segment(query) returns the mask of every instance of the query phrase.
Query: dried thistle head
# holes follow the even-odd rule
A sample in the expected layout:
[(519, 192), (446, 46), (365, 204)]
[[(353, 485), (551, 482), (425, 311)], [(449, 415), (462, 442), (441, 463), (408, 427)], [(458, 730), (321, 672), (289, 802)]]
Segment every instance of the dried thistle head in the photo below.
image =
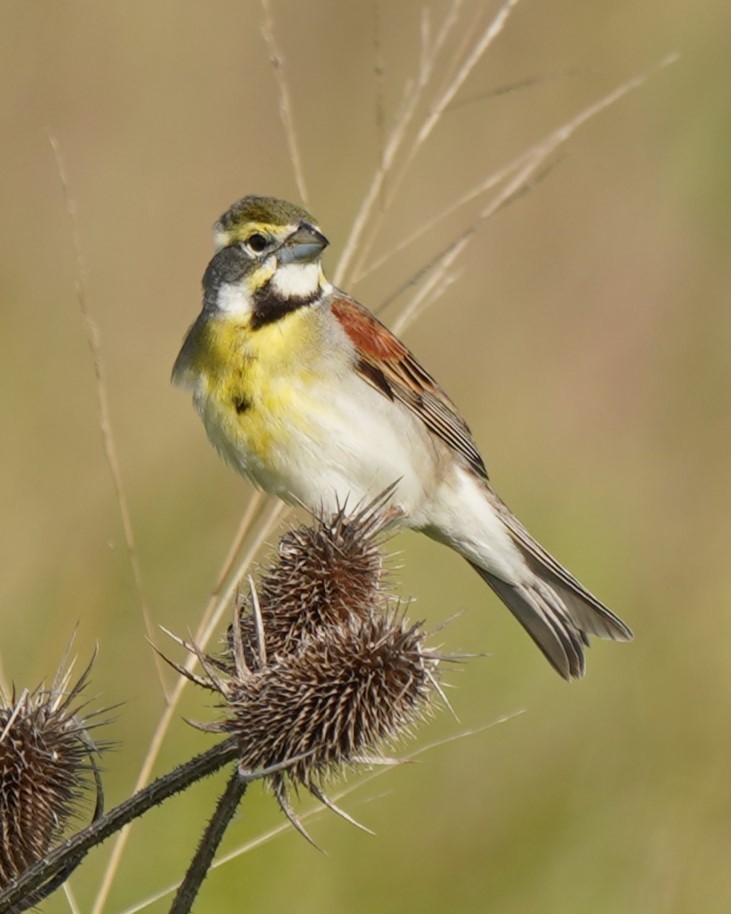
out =
[(96, 811), (100, 811), (101, 788), (94, 757), (106, 746), (93, 743), (89, 735), (89, 718), (96, 715), (80, 716), (85, 706), (77, 700), (88, 679), (90, 664), (74, 684), (70, 685), (71, 669), (62, 664), (50, 688), (41, 686), (32, 692), (12, 693), (8, 698), (0, 691), (0, 888), (5, 887), (33, 863), (44, 856), (53, 844), (59, 840), (70, 820), (82, 811), (93, 783), (97, 791)]
[(424, 645), (425, 636), (420, 626), (410, 624), (384, 585), (381, 546), (386, 521), (381, 512), (382, 498), (349, 517), (344, 508), (334, 517), (316, 517), (310, 525), (284, 534), (277, 561), (245, 603), (237, 602), (223, 657), (209, 657), (198, 652), (204, 675), (190, 678), (223, 698), (224, 718), (200, 727), (237, 736), (240, 746), (239, 770), (247, 777), (267, 776), (283, 809), (295, 826), (303, 831), (290, 806), (287, 786), (304, 787), (332, 808), (321, 789), (324, 778), (344, 767), (383, 761), (383, 751), (409, 732), (430, 711), (436, 692), (439, 657)]
[[(288, 786), (303, 787), (335, 811), (352, 821), (321, 792), (324, 779), (345, 767), (384, 762), (383, 750), (411, 732), (414, 726), (429, 713), (439, 687), (436, 679), (439, 657), (424, 647), (424, 634), (419, 625), (409, 625), (400, 609), (375, 606), (366, 614), (360, 613), (336, 624), (326, 624), (288, 652), (280, 652), (271, 661), (262, 654), (255, 670), (250, 668), (245, 657), (259, 648), (251, 643), (245, 652), (242, 640), (249, 636), (238, 609), (234, 627), (235, 637), (229, 664), (199, 655), (206, 673), (195, 681), (222, 696), (226, 715), (218, 722), (197, 725), (203, 729), (237, 736), (240, 745), (239, 768), (245, 778), (268, 777), (280, 806), (295, 827), (309, 839), (289, 803)], [(260, 621), (258, 625), (266, 640), (266, 631)]]
[[(320, 631), (322, 627), (336, 625), (356, 617), (367, 618), (375, 604), (382, 602), (385, 585), (385, 570), (381, 548), (394, 515), (382, 509), (391, 489), (374, 501), (349, 513), (346, 506), (331, 517), (319, 516), (312, 523), (288, 530), (280, 539), (276, 561), (261, 576), (257, 586), (257, 598), (266, 640), (266, 653), (269, 658), (296, 650), (303, 640)], [(256, 642), (255, 623), (251, 596), (242, 603), (248, 611), (243, 618), (245, 647)], [(248, 661), (256, 662), (253, 654)]]
[(365, 618), (354, 617), (337, 625), (325, 626), (293, 652), (280, 655), (254, 672), (239, 665), (231, 677), (212, 676), (208, 684), (225, 698), (226, 717), (206, 729), (239, 735), (241, 746), (240, 764), (244, 771), (256, 773), (288, 762), (286, 776), (306, 786), (320, 780), (335, 768), (377, 758), (383, 747), (403, 736), (430, 708), (437, 660), (423, 646), (424, 635), (418, 625), (409, 625), (399, 610), (375, 611)]

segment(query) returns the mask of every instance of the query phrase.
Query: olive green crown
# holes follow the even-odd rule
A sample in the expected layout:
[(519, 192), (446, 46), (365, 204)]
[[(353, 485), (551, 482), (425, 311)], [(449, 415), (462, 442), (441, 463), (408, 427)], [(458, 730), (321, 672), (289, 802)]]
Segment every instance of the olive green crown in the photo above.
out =
[(297, 225), (303, 221), (314, 224), (312, 216), (304, 209), (281, 199), (265, 196), (248, 195), (235, 202), (221, 217), (214, 227), (216, 231), (227, 233), (243, 225), (252, 223), (279, 226)]

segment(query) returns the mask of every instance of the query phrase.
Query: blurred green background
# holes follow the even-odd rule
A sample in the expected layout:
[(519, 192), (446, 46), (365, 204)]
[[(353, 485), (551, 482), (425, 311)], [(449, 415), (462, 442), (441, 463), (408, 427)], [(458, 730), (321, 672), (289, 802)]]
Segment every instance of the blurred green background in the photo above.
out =
[[(497, 489), (536, 535), (636, 630), (632, 646), (599, 643), (590, 651), (588, 678), (569, 687), (558, 679), (499, 603), (457, 557), (409, 533), (398, 538), (400, 590), (418, 598), (412, 613), (435, 625), (460, 609), (468, 610), (439, 636), (449, 649), (487, 652), (448, 676), (460, 724), (444, 714), (419, 732), (422, 745), (525, 708), (526, 714), (439, 748), (359, 789), (343, 805), (379, 833), (374, 840), (328, 814), (310, 823), (325, 857), (291, 832), (212, 873), (196, 910), (282, 912), (460, 911), (511, 914), (726, 912), (729, 904), (731, 651), (729, 345), (731, 326), (728, 10), (727, 2), (534, 0), (518, 6), (503, 34), (475, 70), (415, 163), (376, 242), (380, 253), (498, 166), (626, 78), (679, 50), (682, 59), (579, 131), (546, 179), (480, 229), (448, 294), (408, 331), (407, 341), (461, 407), (481, 446)], [(199, 308), (199, 280), (212, 250), (209, 227), (232, 200), (251, 191), (298, 199), (279, 114), (277, 92), (255, 0), (213, 0), (207, 3), (4, 2), (0, 8), (1, 305), (2, 361), (0, 652), (4, 681), (31, 687), (51, 674), (75, 625), (82, 659), (100, 644), (91, 690), (98, 704), (123, 703), (107, 733), (122, 744), (105, 758), (109, 805), (129, 792), (163, 704), (142, 622), (99, 427), (93, 367), (79, 314), (71, 230), (47, 131), (58, 137), (76, 207), (90, 304), (100, 335), (114, 433), (148, 599), (155, 620), (183, 635), (194, 627), (252, 490), (216, 459), (187, 398), (167, 382), (183, 334)], [(436, 33), (447, 4), (272, 0), (275, 28), (284, 57), (311, 207), (332, 242), (327, 263), (333, 269), (418, 59), (421, 9), (428, 9)], [(216, 779), (154, 813), (135, 830), (106, 911), (120, 912), (179, 877), (222, 782)], [(479, 212), (477, 201), (351, 291), (374, 308)], [(241, 844), (282, 820), (272, 800), (258, 785), (251, 790), (225, 846)], [(211, 742), (178, 719), (160, 759), (159, 772)], [(72, 882), (82, 911), (89, 911), (109, 847), (96, 851)], [(489, 4), (466, 2), (450, 46), (455, 49), (479, 12), (486, 22)], [(196, 695), (180, 711), (201, 719), (211, 713)], [(70, 909), (60, 892), (43, 909), (54, 914)], [(495, 90), (538, 77), (538, 83), (507, 94)]]

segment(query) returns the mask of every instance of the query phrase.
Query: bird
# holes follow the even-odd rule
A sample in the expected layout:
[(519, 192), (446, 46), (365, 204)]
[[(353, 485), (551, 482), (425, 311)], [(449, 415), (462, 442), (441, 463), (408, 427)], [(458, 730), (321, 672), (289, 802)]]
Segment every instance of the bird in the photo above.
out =
[(556, 671), (567, 681), (584, 675), (589, 636), (628, 642), (634, 636), (626, 624), (591, 593), (533, 538), (493, 489), (484, 462), (466, 422), (452, 401), (401, 340), (364, 306), (328, 281), (320, 261), (329, 242), (312, 216), (300, 206), (269, 196), (248, 195), (233, 203), (214, 225), (215, 252), (204, 273), (202, 309), (185, 337), (173, 369), (172, 382), (189, 391), (211, 442), (228, 464), (260, 488), (286, 502), (335, 513), (350, 500), (365, 500), (391, 487), (390, 508), (403, 524), (454, 550), (470, 564), (518, 620)]

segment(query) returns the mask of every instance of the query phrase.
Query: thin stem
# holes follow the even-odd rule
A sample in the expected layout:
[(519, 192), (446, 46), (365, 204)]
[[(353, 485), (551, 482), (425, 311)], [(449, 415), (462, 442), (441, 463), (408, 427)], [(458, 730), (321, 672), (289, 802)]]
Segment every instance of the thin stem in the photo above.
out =
[[(287, 820), (261, 834), (215, 860), (210, 869), (217, 869), (286, 833), (291, 826)], [(523, 713), (523, 709), (505, 715), (487, 724), (439, 739), (416, 750), (404, 761), (410, 761), (425, 753), (464, 738), (474, 736), (495, 726), (506, 722)], [(333, 799), (338, 802), (387, 772), (391, 766), (385, 766), (372, 771), (335, 794)], [(173, 893), (178, 885), (168, 885), (124, 910), (120, 914), (138, 914), (154, 903)], [(324, 813), (328, 807), (318, 804), (300, 814), (303, 822)]]
[[(475, 736), (513, 719), (525, 713), (524, 708), (505, 714), (488, 723), (439, 738), (415, 750), (403, 762), (408, 763), (427, 753), (463, 739)], [(288, 830), (289, 823), (285, 821), (241, 845), (218, 859), (212, 864), (212, 869), (218, 868), (271, 841)], [(334, 802), (339, 802), (373, 781), (385, 775), (392, 769), (393, 765), (384, 765), (369, 772), (352, 784), (348, 785), (333, 795)], [(304, 811), (300, 817), (304, 821), (324, 813), (328, 807), (319, 804)], [(123, 914), (139, 914), (140, 906), (126, 910)], [(155, 899), (163, 896), (162, 892)]]
[[(249, 546), (225, 590), (219, 595), (209, 601), (193, 639), (202, 649), (207, 645), (235, 593), (239, 581), (245, 574), (262, 544), (286, 509), (283, 503), (274, 503), (262, 523), (262, 527)], [(167, 706), (163, 712), (150, 744), (134, 789), (139, 790), (148, 780), (188, 680), (184, 676), (180, 676), (173, 689)], [(91, 914), (101, 914), (121, 861), (130, 833), (129, 828), (125, 828), (117, 835)], [(196, 655), (191, 654), (184, 666), (191, 672), (198, 661)]]
[(374, 206), (381, 196), (385, 181), (390, 173), (406, 135), (407, 129), (416, 111), (433, 71), (435, 63), (448, 35), (458, 20), (462, 0), (454, 0), (443, 21), (442, 27), (429, 53), (424, 55), (418, 79), (408, 92), (402, 109), (396, 120), (384, 149), (379, 166), (375, 172), (355, 218), (334, 275), (335, 285), (341, 285), (350, 265), (351, 261), (359, 247), (363, 233), (368, 223)]
[(202, 837), (195, 855), (181, 884), (170, 909), (170, 914), (188, 914), (213, 861), (214, 856), (248, 786), (248, 781), (243, 779), (237, 768), (232, 774), (224, 792), (220, 798), (215, 811)]
[(429, 265), (434, 267), (427, 280), (402, 311), (393, 326), (394, 332), (401, 333), (410, 325), (423, 310), (427, 301), (433, 301), (438, 295), (439, 285), (443, 282), (451, 267), (467, 246), (481, 224), (522, 191), (548, 159), (562, 145), (568, 141), (581, 126), (627, 94), (643, 85), (654, 72), (675, 62), (677, 55), (671, 53), (655, 67), (628, 80), (578, 113), (575, 117), (564, 123), (520, 157), (521, 166), (510, 175), (500, 190), (481, 211), (476, 219)]
[[(362, 271), (352, 278), (354, 282), (360, 282), (427, 233), (454, 212), (477, 197), (487, 192), (498, 185), (519, 168), (530, 154), (530, 150), (520, 154), (506, 165), (492, 173), (444, 208), (434, 216), (424, 221), (412, 232), (404, 237), (392, 247), (363, 267)], [(397, 296), (391, 295), (391, 300)]]
[(358, 275), (362, 270), (362, 266), (369, 253), (382, 221), (391, 206), (400, 187), (409, 171), (416, 156), (427, 141), (455, 96), (494, 41), (501, 34), (513, 8), (519, 0), (505, 0), (495, 16), (484, 30), (452, 77), (438, 96), (434, 104), (430, 105), (414, 140), (410, 145), (405, 159), (396, 175), (391, 181), (386, 199), (371, 229), (369, 238), (359, 246), (359, 257), (353, 268), (354, 275)]
[(112, 834), (152, 808), (201, 779), (213, 773), (237, 758), (239, 749), (237, 737), (230, 737), (158, 779), (60, 845), (27, 870), (0, 895), (0, 910), (5, 914), (17, 914), (36, 904), (46, 894), (42, 889), (62, 871), (67, 875), (78, 866), (88, 852)]
[(223, 585), (230, 575), (234, 562), (245, 539), (251, 528), (265, 498), (264, 493), (260, 490), (255, 490), (245, 510), (228, 552), (223, 562), (211, 592), (210, 598), (203, 614), (205, 618), (212, 609)]
[[(76, 268), (75, 285), (78, 304), (85, 330), (94, 370), (99, 413), (99, 422), (104, 452), (111, 474), (135, 588), (142, 612), (146, 633), (149, 639), (154, 633), (154, 626), (151, 613), (146, 599), (141, 568), (135, 542), (130, 512), (111, 424), (111, 416), (102, 361), (99, 331), (93, 319), (86, 289), (86, 272), (77, 223), (77, 208), (71, 192), (58, 140), (55, 135), (49, 133), (49, 140), (54, 156), (67, 212), (71, 226), (71, 236)], [(161, 689), (167, 701), (167, 691), (161, 659), (155, 656), (154, 661)]]
[(66, 900), (72, 914), (82, 914), (78, 901), (68, 881), (63, 884), (63, 889)]
[(375, 80), (375, 119), (376, 145), (378, 156), (379, 167), (383, 165), (384, 149), (385, 125), (385, 66), (383, 54), (381, 13), (379, 0), (373, 6), (373, 49), (374, 59), (373, 68)]
[(290, 160), (292, 164), (298, 191), (303, 203), (308, 206), (308, 195), (294, 122), (288, 84), (285, 72), (285, 62), (276, 42), (274, 31), (274, 22), (269, 0), (261, 0), (262, 8), (264, 16), (261, 30), (265, 41), (269, 49), (270, 59), (277, 83), (279, 94), (279, 111), (285, 134)]

